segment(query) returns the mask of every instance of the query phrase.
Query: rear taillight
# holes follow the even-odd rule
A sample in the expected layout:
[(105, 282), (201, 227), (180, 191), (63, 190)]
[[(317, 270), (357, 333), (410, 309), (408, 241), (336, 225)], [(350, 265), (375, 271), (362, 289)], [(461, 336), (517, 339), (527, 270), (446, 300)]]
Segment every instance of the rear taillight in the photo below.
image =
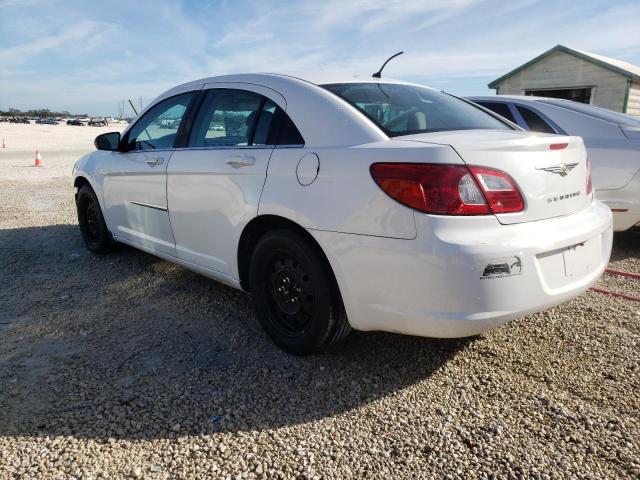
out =
[(394, 163), (376, 163), (371, 166), (371, 175), (382, 190), (399, 203), (425, 213), (448, 215), (485, 215), (493, 213), (509, 213), (523, 210), (524, 202), (514, 181), (505, 172), (484, 167), (442, 164)]
[(587, 170), (587, 174), (586, 193), (587, 195), (591, 195), (593, 190), (592, 182), (591, 169), (591, 164), (589, 159), (587, 158), (586, 166)]
[(512, 178), (504, 172), (497, 170), (483, 167), (473, 166), (468, 166), (478, 181), (491, 209), (492, 213), (510, 213), (522, 211), (524, 208), (524, 202), (518, 188)]

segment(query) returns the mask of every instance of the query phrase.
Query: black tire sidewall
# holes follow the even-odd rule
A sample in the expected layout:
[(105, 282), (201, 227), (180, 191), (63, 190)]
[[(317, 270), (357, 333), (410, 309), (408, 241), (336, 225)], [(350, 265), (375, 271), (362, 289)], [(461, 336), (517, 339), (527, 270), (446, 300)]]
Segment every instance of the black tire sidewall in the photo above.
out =
[[(320, 257), (302, 236), (287, 230), (278, 230), (269, 233), (260, 239), (253, 252), (250, 268), (250, 289), (259, 322), (273, 342), (289, 353), (300, 355), (306, 355), (321, 351), (331, 336), (341, 304), (332, 278)], [(280, 251), (288, 252), (300, 262), (312, 278), (316, 293), (315, 307), (309, 324), (300, 334), (293, 336), (282, 334), (273, 317), (269, 305), (269, 297), (268, 268), (274, 255)]]
[[(78, 219), (81, 234), (86, 247), (92, 252), (98, 254), (103, 254), (109, 252), (111, 245), (111, 235), (106, 226), (98, 200), (94, 192), (90, 187), (85, 185), (79, 189), (76, 205), (77, 205)], [(87, 209), (90, 203), (94, 203), (97, 209), (98, 219), (98, 239), (95, 241), (89, 236), (86, 215)]]

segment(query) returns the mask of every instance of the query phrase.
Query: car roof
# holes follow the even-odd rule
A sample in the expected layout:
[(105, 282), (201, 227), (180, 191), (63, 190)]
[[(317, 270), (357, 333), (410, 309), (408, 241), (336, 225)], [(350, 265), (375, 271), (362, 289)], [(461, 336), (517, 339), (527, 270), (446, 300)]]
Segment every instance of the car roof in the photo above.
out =
[(527, 96), (523, 95), (488, 95), (484, 96), (470, 96), (464, 97), (470, 100), (489, 101), (500, 101), (515, 100), (527, 102), (533, 102), (541, 100), (557, 100), (550, 97)]
[[(318, 86), (327, 83), (351, 83), (364, 81), (372, 83), (409, 83), (391, 79), (378, 79), (367, 76), (352, 76), (341, 74), (314, 74), (248, 73), (206, 77), (177, 86), (163, 93), (147, 105), (137, 118), (164, 99), (184, 93), (205, 88), (226, 88), (230, 84), (244, 84), (272, 90), (275, 94), (270, 98), (283, 109), (296, 125), (306, 142), (316, 146), (357, 143), (361, 144), (389, 140), (388, 136), (363, 113), (337, 96)], [(126, 134), (135, 121), (122, 133)]]
[(636, 127), (640, 126), (640, 120), (623, 113), (613, 111), (594, 105), (576, 102), (566, 99), (546, 97), (515, 95), (495, 95), (493, 96), (470, 96), (466, 98), (472, 101), (485, 101), (489, 102), (512, 101), (521, 104), (537, 105), (540, 109), (542, 104), (554, 107), (559, 107), (577, 114), (587, 115), (594, 118), (616, 124)]
[(370, 75), (350, 75), (342, 73), (320, 72), (308, 73), (310, 72), (290, 72), (274, 73), (266, 72), (264, 73), (250, 73), (234, 74), (206, 77), (179, 85), (164, 93), (163, 97), (171, 95), (175, 91), (182, 91), (186, 88), (192, 86), (223, 82), (227, 83), (253, 83), (268, 86), (275, 81), (281, 82), (290, 79), (292, 82), (301, 80), (314, 85), (319, 85), (343, 83), (363, 83), (386, 84), (398, 84), (419, 86), (425, 88), (431, 88), (426, 86), (391, 78), (375, 78)]

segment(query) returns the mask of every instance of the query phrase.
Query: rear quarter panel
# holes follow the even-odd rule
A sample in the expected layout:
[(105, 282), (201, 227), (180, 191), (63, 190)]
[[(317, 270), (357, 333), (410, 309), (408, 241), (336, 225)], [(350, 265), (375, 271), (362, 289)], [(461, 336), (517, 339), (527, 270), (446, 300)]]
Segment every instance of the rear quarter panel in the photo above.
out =
[[(267, 178), (259, 205), (259, 215), (270, 214), (286, 217), (309, 229), (406, 239), (416, 238), (414, 211), (400, 204), (385, 194), (374, 181), (369, 170), (372, 164), (378, 162), (424, 162), (461, 164), (462, 160), (449, 146), (417, 144), (392, 140), (350, 147), (300, 148), (278, 148), (274, 150), (269, 164)], [(301, 158), (312, 151), (319, 157), (318, 177), (310, 185), (304, 186), (299, 182), (296, 173), (297, 166)]]

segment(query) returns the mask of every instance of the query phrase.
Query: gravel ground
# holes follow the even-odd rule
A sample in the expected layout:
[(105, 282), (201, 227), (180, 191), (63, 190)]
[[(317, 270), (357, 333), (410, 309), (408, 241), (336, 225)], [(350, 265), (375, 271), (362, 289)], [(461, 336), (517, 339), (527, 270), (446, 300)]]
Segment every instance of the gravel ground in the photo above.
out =
[[(438, 340), (379, 333), (357, 333), (327, 354), (306, 358), (291, 357), (273, 346), (259, 328), (246, 295), (133, 249), (125, 248), (110, 256), (93, 256), (84, 249), (77, 228), (69, 174), (73, 163), (101, 129), (59, 126), (0, 126), (0, 136), (8, 137), (9, 149), (0, 150), (0, 478), (144, 478), (155, 479), (190, 478), (535, 478), (640, 478), (640, 307), (638, 303), (591, 292), (560, 307), (515, 321), (490, 333), (470, 339)], [(616, 235), (612, 267), (640, 273), (640, 233)], [(640, 282), (606, 275), (599, 285), (640, 296)], [(32, 168), (34, 148), (47, 137), (51, 146), (41, 147), (46, 168)]]

